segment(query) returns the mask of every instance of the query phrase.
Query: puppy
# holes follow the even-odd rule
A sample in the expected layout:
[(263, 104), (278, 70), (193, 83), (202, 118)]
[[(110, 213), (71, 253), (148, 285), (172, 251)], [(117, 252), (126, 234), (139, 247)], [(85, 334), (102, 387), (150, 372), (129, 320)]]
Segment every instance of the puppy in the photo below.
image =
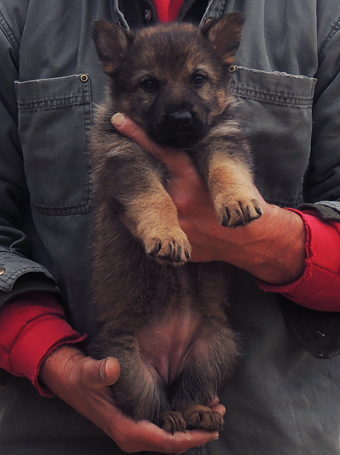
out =
[(110, 121), (113, 113), (122, 112), (142, 126), (153, 140), (160, 144), (186, 150), (209, 188), (219, 222), (226, 227), (243, 226), (261, 216), (261, 208), (254, 194), (249, 147), (243, 137), (235, 113), (235, 101), (230, 88), (230, 68), (240, 41), (243, 22), (241, 14), (233, 13), (201, 27), (185, 24), (159, 25), (133, 32), (104, 21), (95, 22), (93, 38), (104, 70), (109, 76), (109, 89), (105, 102), (99, 107), (92, 140), (96, 208), (93, 241), (93, 277), (94, 299), (98, 316), (97, 332), (89, 347), (90, 354), (96, 358), (117, 357), (121, 366), (121, 376), (112, 389), (116, 403), (124, 412), (137, 420), (148, 419), (170, 432), (195, 428), (220, 431), (223, 427), (223, 418), (207, 406), (230, 380), (238, 358), (237, 338), (228, 323), (227, 314), (230, 268), (224, 263), (190, 263), (191, 247), (179, 225), (175, 206), (164, 188), (169, 178), (168, 172), (164, 165), (129, 139), (117, 133)]

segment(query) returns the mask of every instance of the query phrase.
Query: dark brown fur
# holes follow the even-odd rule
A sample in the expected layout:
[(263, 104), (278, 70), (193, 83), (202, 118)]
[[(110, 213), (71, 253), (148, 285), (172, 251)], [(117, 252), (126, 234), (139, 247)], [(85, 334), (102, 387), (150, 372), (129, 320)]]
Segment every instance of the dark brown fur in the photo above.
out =
[[(113, 388), (115, 399), (122, 410), (137, 420), (149, 419), (169, 431), (197, 428), (220, 430), (224, 424), (220, 415), (206, 406), (228, 382), (237, 362), (238, 352), (235, 334), (229, 327), (226, 312), (230, 274), (228, 266), (222, 263), (195, 264), (189, 262), (191, 250), (188, 240), (178, 223), (176, 208), (164, 188), (169, 176), (165, 166), (130, 140), (118, 134), (111, 124), (112, 114), (122, 111), (142, 126), (156, 142), (187, 150), (208, 185), (220, 224), (231, 227), (245, 225), (262, 214), (253, 192), (249, 148), (241, 133), (234, 111), (235, 101), (229, 86), (229, 69), (240, 41), (243, 18), (234, 13), (201, 28), (190, 25), (171, 24), (148, 28), (135, 33), (125, 31), (120, 27), (101, 21), (95, 24), (94, 40), (105, 71), (110, 76), (109, 91), (106, 101), (99, 109), (92, 142), (96, 201), (96, 224), (93, 242), (94, 294), (99, 323), (96, 337), (90, 345), (90, 352), (96, 359), (114, 355), (121, 364), (122, 374)], [(163, 352), (170, 355), (164, 366)]]

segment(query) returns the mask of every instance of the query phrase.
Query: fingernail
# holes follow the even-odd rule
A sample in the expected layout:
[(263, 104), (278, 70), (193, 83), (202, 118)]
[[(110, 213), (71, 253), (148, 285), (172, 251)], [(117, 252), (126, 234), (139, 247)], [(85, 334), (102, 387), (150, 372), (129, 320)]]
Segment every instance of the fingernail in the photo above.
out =
[(117, 113), (113, 115), (111, 119), (111, 122), (116, 128), (120, 128), (124, 126), (127, 120), (127, 117), (123, 114), (121, 113)]
[(102, 379), (106, 380), (106, 363), (108, 359), (107, 358), (103, 360), (100, 367), (100, 372)]

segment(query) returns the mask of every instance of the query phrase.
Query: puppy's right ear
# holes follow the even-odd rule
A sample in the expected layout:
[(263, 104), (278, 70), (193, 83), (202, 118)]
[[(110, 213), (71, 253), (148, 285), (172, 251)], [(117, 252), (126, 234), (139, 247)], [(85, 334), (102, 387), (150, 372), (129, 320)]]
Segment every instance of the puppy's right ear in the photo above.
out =
[(133, 33), (129, 30), (124, 30), (121, 26), (102, 20), (94, 21), (92, 37), (93, 39), (104, 70), (108, 74), (112, 76), (123, 59), (127, 49), (134, 39)]

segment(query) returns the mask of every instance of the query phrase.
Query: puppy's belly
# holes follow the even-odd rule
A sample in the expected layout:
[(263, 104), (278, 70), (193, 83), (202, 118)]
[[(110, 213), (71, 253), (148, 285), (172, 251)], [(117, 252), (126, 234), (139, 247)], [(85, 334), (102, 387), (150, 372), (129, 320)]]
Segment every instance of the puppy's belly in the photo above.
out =
[(149, 371), (153, 374), (159, 375), (164, 384), (171, 385), (179, 375), (185, 366), (189, 363), (193, 356), (202, 355), (206, 350), (206, 345), (201, 336), (201, 318), (190, 311), (184, 312), (179, 312), (161, 320), (152, 321), (149, 325), (140, 331), (137, 337), (142, 358)]

